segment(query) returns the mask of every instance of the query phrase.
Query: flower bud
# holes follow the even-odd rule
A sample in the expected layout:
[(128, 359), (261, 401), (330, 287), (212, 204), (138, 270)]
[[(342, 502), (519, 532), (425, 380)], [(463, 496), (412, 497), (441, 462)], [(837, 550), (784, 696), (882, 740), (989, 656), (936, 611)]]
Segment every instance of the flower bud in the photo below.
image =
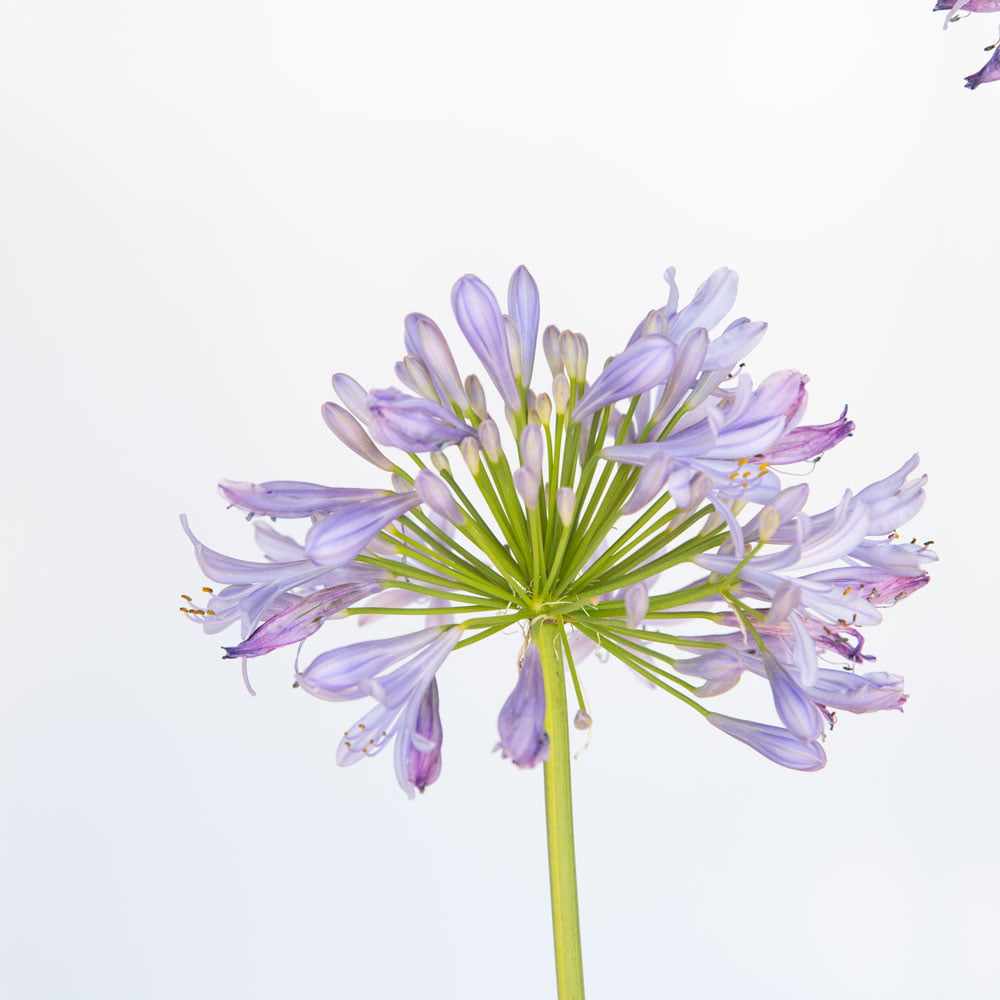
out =
[(765, 543), (769, 541), (781, 525), (781, 516), (776, 507), (772, 504), (767, 504), (761, 511), (759, 515), (758, 530), (760, 541)]
[(495, 423), (490, 419), (485, 419), (478, 428), (478, 436), (481, 448), (486, 455), (488, 461), (492, 464), (498, 463), (502, 454), (500, 436)]
[(447, 521), (457, 526), (465, 523), (465, 518), (446, 484), (429, 470), (424, 469), (417, 473), (415, 480), (416, 491), (426, 505)]
[(504, 325), (511, 368), (516, 379), (522, 379), (522, 369), (521, 346), (517, 329), (515, 325), (509, 316), (504, 316)]
[(559, 345), (560, 332), (557, 327), (550, 325), (545, 328), (542, 338), (543, 350), (553, 378), (563, 372), (563, 363)]
[(645, 618), (649, 608), (649, 596), (646, 584), (641, 581), (628, 587), (624, 593), (624, 600), (626, 608), (626, 623), (631, 628), (636, 629)]
[(332, 375), (332, 384), (335, 391), (347, 409), (357, 418), (361, 421), (367, 423), (371, 416), (367, 402), (369, 393), (355, 380), (351, 376), (341, 373)]
[(436, 402), (441, 402), (436, 391), (426, 365), (420, 357), (411, 354), (404, 357), (402, 364), (410, 380), (408, 384), (421, 395)]
[(540, 483), (539, 477), (529, 468), (522, 466), (514, 471), (513, 480), (516, 489), (528, 510), (534, 510), (538, 507)]
[(540, 481), (543, 471), (544, 449), (544, 442), (541, 428), (533, 424), (527, 424), (522, 431), (520, 439), (520, 452), (523, 465), (530, 469)]
[(430, 459), (431, 463), (438, 472), (450, 472), (450, 462), (443, 452), (438, 451), (430, 453)]
[(329, 428), (345, 445), (362, 458), (384, 471), (392, 471), (396, 465), (377, 448), (360, 424), (347, 410), (332, 402), (323, 403), (322, 412), (323, 418)]
[(459, 450), (470, 472), (473, 476), (477, 475), (480, 469), (479, 444), (477, 440), (471, 436), (462, 440), (459, 444)]
[(551, 399), (549, 395), (543, 392), (536, 397), (535, 406), (535, 412), (541, 425), (546, 427), (550, 422), (553, 408)]
[(569, 380), (565, 373), (561, 372), (555, 376), (553, 383), (553, 389), (552, 394), (557, 415), (565, 415), (568, 406), (570, 395), (570, 387)]
[(471, 411), (481, 420), (487, 419), (488, 414), (485, 394), (481, 383), (477, 376), (470, 374), (465, 381), (465, 391)]
[(563, 526), (568, 528), (572, 522), (575, 510), (576, 502), (576, 496), (574, 490), (570, 487), (559, 487), (556, 493), (556, 507), (557, 513)]

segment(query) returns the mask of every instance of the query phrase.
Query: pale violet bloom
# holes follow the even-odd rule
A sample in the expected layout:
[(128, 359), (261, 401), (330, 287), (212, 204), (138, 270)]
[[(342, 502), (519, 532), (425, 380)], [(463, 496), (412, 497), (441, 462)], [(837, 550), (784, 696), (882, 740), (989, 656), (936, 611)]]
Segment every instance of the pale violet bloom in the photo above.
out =
[(534, 642), (528, 644), (520, 669), (516, 685), (500, 711), (498, 725), (500, 739), (497, 747), (505, 758), (509, 756), (519, 768), (530, 768), (547, 759), (549, 750), (549, 739), (544, 727), (546, 700), (539, 649)]
[(775, 726), (742, 720), (710, 712), (706, 718), (715, 727), (752, 748), (774, 762), (792, 770), (812, 771), (824, 768), (826, 761), (824, 748), (816, 741), (803, 742), (784, 729)]
[(371, 392), (364, 403), (370, 416), (368, 430), (374, 440), (379, 444), (414, 453), (440, 450), (450, 444), (457, 444), (465, 437), (476, 434), (474, 428), (457, 418), (451, 410), (436, 401), (408, 395), (398, 390), (390, 388)]
[(259, 625), (248, 638), (236, 646), (224, 647), (227, 658), (254, 657), (262, 655), (284, 646), (300, 642), (319, 630), (323, 623), (364, 598), (378, 591), (380, 587), (378, 583), (368, 582), (364, 583), (347, 583), (325, 588), (296, 601)]

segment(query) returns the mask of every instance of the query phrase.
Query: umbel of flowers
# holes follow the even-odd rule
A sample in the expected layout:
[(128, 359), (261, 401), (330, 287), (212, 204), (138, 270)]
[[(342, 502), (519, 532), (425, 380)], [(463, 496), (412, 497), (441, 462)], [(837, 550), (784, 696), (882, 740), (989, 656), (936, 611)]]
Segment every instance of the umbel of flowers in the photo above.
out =
[[(647, 313), (615, 357), (595, 366), (581, 334), (540, 324), (539, 294), (533, 277), (520, 266), (510, 280), (505, 311), (479, 277), (462, 276), (451, 293), (455, 320), (486, 374), (461, 376), (446, 338), (432, 319), (408, 315), (396, 386), (368, 389), (345, 373), (332, 376), (337, 401), (323, 404), (323, 418), (337, 439), (384, 475), (381, 485), (349, 486), (290, 481), (220, 483), (222, 496), (250, 518), (262, 561), (233, 558), (205, 546), (184, 523), (204, 575), (221, 586), (201, 608), (188, 599), (183, 611), (211, 634), (236, 626), (241, 638), (224, 648), (226, 657), (245, 661), (309, 639), (334, 618), (392, 616), (404, 626), (396, 637), (347, 641), (342, 623), (327, 630), (337, 644), (296, 665), (295, 684), (309, 695), (330, 701), (363, 700), (370, 706), (339, 742), (337, 763), (349, 765), (393, 745), (397, 780), (410, 797), (436, 781), (442, 769), (438, 675), (452, 651), (520, 628), (523, 641), (498, 720), (498, 748), (520, 768), (532, 768), (550, 754), (555, 704), (565, 721), (567, 689), (581, 730), (591, 724), (578, 675), (579, 664), (598, 649), (700, 714), (708, 723), (783, 767), (809, 771), (824, 767), (824, 737), (839, 711), (866, 713), (902, 708), (903, 678), (871, 667), (863, 630), (880, 623), (884, 609), (926, 584), (929, 548), (896, 532), (923, 504), (925, 477), (914, 477), (915, 455), (884, 479), (844, 495), (831, 509), (807, 514), (808, 486), (797, 472), (853, 432), (845, 411), (824, 424), (805, 423), (807, 377), (796, 371), (777, 371), (756, 384), (740, 364), (765, 334), (765, 324), (741, 317), (724, 323), (736, 299), (737, 275), (724, 267), (711, 275), (683, 307), (670, 269), (666, 304)], [(758, 722), (714, 709), (746, 676), (769, 687), (773, 716)], [(295, 537), (274, 527), (280, 520), (304, 523)]]

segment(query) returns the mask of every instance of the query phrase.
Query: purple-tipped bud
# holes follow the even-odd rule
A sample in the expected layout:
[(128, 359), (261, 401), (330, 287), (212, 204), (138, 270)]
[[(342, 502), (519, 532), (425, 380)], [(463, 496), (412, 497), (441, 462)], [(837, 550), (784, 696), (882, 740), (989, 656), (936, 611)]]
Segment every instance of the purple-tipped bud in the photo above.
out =
[(472, 437), (464, 438), (459, 445), (460, 452), (470, 472), (473, 476), (477, 475), (480, 469), (480, 452), (478, 440)]
[(330, 430), (350, 449), (364, 459), (377, 467), (390, 472), (396, 468), (395, 464), (377, 448), (356, 418), (343, 408), (332, 402), (326, 402), (322, 408), (322, 416)]
[(559, 487), (556, 493), (556, 510), (561, 522), (564, 527), (569, 527), (573, 520), (576, 506), (576, 498), (575, 491), (570, 487)]
[(607, 406), (639, 394), (663, 382), (669, 374), (674, 364), (675, 349), (672, 343), (664, 337), (653, 335), (641, 338), (611, 361), (577, 403), (573, 412), (573, 420), (578, 422)]
[(530, 384), (533, 368), (539, 323), (540, 307), (538, 290), (534, 279), (522, 264), (513, 272), (508, 289), (508, 312), (518, 334), (521, 376), (524, 385)]
[(421, 502), (419, 495), (413, 492), (402, 494), (395, 494), (357, 504), (328, 516), (313, 526), (306, 535), (305, 552), (309, 559), (318, 564), (333, 567), (344, 565), (359, 555), (381, 530)]
[(543, 427), (550, 423), (553, 408), (551, 399), (548, 394), (543, 392), (537, 396), (535, 404), (535, 412), (539, 422)]
[(345, 406), (355, 417), (364, 423), (368, 422), (371, 415), (367, 405), (369, 393), (354, 379), (345, 373), (337, 373), (332, 376), (332, 383), (334, 390)]
[(409, 739), (407, 744), (400, 743), (401, 752), (405, 753), (405, 776), (407, 781), (421, 793), (439, 777), (441, 769), (441, 750), (443, 738), (443, 730), (439, 710), (438, 686), (434, 677), (424, 694), (416, 711), (412, 729), (408, 731)]
[(734, 718), (709, 712), (705, 717), (711, 724), (725, 733), (749, 746), (770, 760), (787, 768), (804, 771), (814, 771), (823, 768), (826, 763), (826, 755), (821, 745), (816, 741), (804, 743), (783, 728)]
[(557, 415), (564, 415), (567, 410), (571, 393), (569, 380), (567, 376), (564, 372), (560, 372), (553, 380), (552, 392), (554, 404)]
[(426, 366), (421, 358), (409, 353), (396, 367), (397, 375), (403, 383), (425, 398), (437, 402), (442, 402), (434, 385)]
[(475, 416), (482, 420), (488, 419), (488, 414), (486, 396), (479, 378), (474, 373), (466, 376), (465, 387), (469, 408)]
[(571, 380), (583, 384), (586, 379), (586, 373), (589, 356), (589, 347), (585, 338), (581, 335), (565, 329), (559, 336), (559, 347), (566, 373)]
[(329, 513), (349, 507), (357, 503), (385, 497), (388, 491), (373, 489), (328, 487), (312, 483), (292, 481), (271, 481), (259, 484), (222, 480), (218, 485), (219, 491), (231, 504), (251, 514), (280, 518), (301, 518), (320, 513)]
[(516, 407), (521, 403), (510, 361), (504, 319), (493, 293), (480, 279), (472, 275), (467, 275), (459, 279), (452, 291), (452, 305), (459, 327), (507, 404)]
[(540, 479), (532, 469), (522, 466), (514, 471), (513, 476), (514, 485), (527, 509), (532, 510), (537, 508), (539, 500)]
[(661, 493), (673, 469), (674, 462), (668, 455), (661, 453), (652, 456), (642, 468), (632, 493), (622, 508), (622, 514), (631, 514), (637, 512)]
[(647, 615), (649, 608), (649, 595), (647, 585), (643, 582), (638, 582), (628, 587), (624, 593), (624, 599), (626, 610), (626, 624), (633, 629), (637, 629)]
[(502, 454), (501, 442), (497, 426), (490, 418), (482, 422), (478, 429), (478, 437), (480, 445), (490, 463), (498, 463)]
[(520, 440), (520, 452), (523, 465), (531, 470), (540, 481), (542, 475), (545, 444), (541, 429), (538, 425), (528, 424), (522, 429)]
[(542, 338), (543, 351), (551, 373), (555, 377), (563, 372), (563, 363), (560, 345), (560, 331), (554, 325), (550, 325), (545, 328)]
[(442, 333), (435, 323), (427, 317), (420, 314), (409, 314), (405, 320), (405, 343), (408, 351), (422, 359), (429, 375), (437, 389), (437, 395), (442, 402), (456, 403), (463, 410), (466, 406), (466, 398), (461, 379), (451, 351)]
[(521, 354), (521, 347), (517, 329), (512, 319), (508, 316), (504, 316), (505, 331), (507, 339), (507, 349), (512, 371), (516, 379), (520, 380), (522, 377)]
[(498, 746), (504, 758), (511, 758), (518, 768), (532, 768), (537, 764), (548, 759), (549, 739), (544, 727), (546, 701), (540, 654), (537, 644), (533, 642), (528, 645), (520, 670), (516, 686), (502, 708), (498, 719), (499, 741)]
[(298, 600), (291, 606), (267, 619), (239, 644), (232, 647), (223, 647), (226, 654), (224, 659), (257, 657), (281, 647), (302, 641), (320, 629), (324, 622), (364, 598), (378, 591), (381, 587), (376, 582), (344, 584), (327, 588)]
[(459, 508), (448, 486), (437, 476), (427, 469), (423, 469), (418, 472), (414, 482), (416, 491), (426, 505), (437, 514), (449, 522), (457, 526), (465, 523), (465, 517)]

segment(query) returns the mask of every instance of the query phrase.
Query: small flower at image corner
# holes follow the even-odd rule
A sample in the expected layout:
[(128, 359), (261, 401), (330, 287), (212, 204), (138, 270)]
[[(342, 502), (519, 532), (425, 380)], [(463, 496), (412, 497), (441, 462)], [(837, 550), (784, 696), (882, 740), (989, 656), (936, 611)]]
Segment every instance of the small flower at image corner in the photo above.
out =
[[(743, 317), (724, 321), (736, 302), (737, 275), (725, 267), (711, 274), (684, 306), (670, 267), (666, 303), (648, 312), (608, 362), (595, 365), (583, 334), (540, 323), (540, 297), (533, 277), (521, 266), (510, 279), (505, 311), (485, 282), (469, 274), (451, 292), (455, 321), (482, 368), (463, 377), (440, 326), (420, 313), (405, 317), (404, 355), (394, 368), (399, 385), (370, 389), (339, 372), (321, 415), (339, 442), (373, 466), (372, 483), (348, 486), (289, 481), (219, 483), (224, 501), (246, 515), (261, 555), (256, 560), (228, 556), (206, 546), (182, 519), (207, 585), (204, 607), (185, 595), (182, 611), (211, 635), (236, 629), (223, 658), (240, 660), (248, 686), (248, 660), (297, 646), (293, 684), (319, 700), (365, 702), (362, 716), (340, 739), (336, 762), (348, 766), (392, 746), (396, 778), (410, 798), (436, 782), (444, 767), (438, 679), (452, 651), (515, 631), (521, 636), (519, 655), (509, 651), (510, 695), (498, 711), (497, 750), (522, 770), (549, 760), (555, 707), (573, 700), (579, 727), (591, 725), (579, 668), (598, 651), (605, 670), (612, 660), (704, 717), (713, 727), (786, 768), (813, 772), (826, 764), (825, 741), (839, 711), (863, 714), (903, 708), (903, 678), (874, 667), (867, 636), (888, 607), (927, 584), (930, 544), (901, 538), (899, 530), (922, 507), (925, 481), (913, 455), (879, 481), (848, 491), (829, 510), (807, 511), (809, 487), (802, 473), (855, 430), (845, 410), (807, 424), (807, 376), (784, 369), (755, 382), (741, 364), (766, 333), (766, 324)], [(772, 707), (766, 720), (745, 720), (725, 712), (726, 693), (742, 682), (765, 685)], [(378, 618), (399, 623), (394, 637), (344, 641), (352, 616), (361, 626)], [(332, 647), (303, 658), (305, 640), (322, 648), (327, 635)]]
[[(1000, 0), (937, 0), (934, 11), (946, 11), (944, 28), (967, 17), (971, 14), (988, 13), (1000, 13)], [(1000, 80), (1000, 45), (996, 42), (985, 47), (985, 51), (993, 53), (981, 69), (965, 78), (965, 87), (973, 91), (981, 84)]]

